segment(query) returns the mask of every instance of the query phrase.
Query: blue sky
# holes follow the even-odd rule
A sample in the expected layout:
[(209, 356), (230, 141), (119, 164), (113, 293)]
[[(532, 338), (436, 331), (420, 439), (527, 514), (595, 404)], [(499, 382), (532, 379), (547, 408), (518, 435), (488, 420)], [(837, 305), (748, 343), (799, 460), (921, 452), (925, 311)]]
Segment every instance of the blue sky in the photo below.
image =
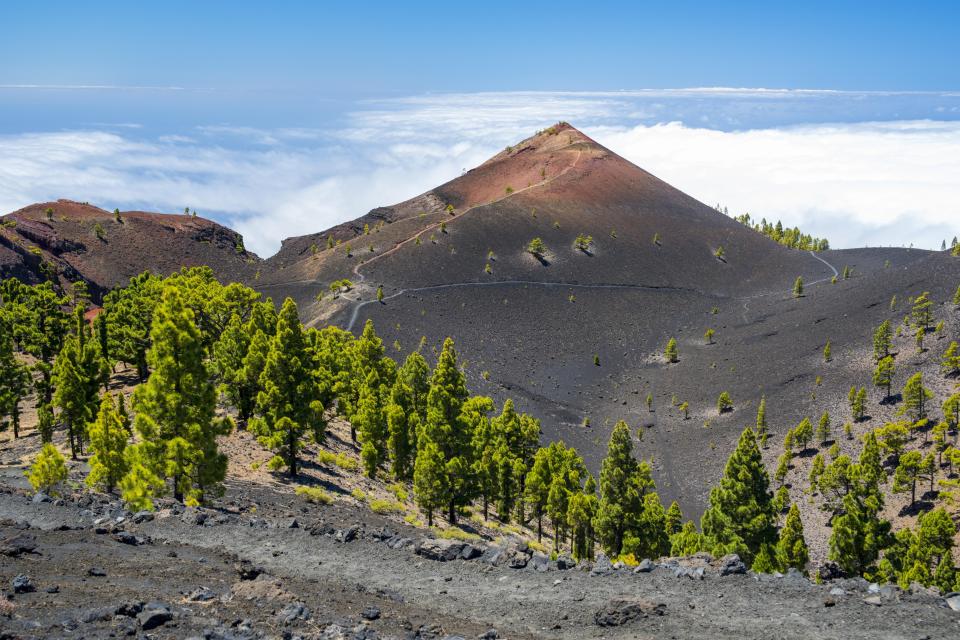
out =
[(765, 3), (529, 2), (487, 2), (466, 8), (463, 3), (189, 2), (6, 2), (0, 9), (0, 210), (9, 211), (36, 200), (69, 197), (113, 207), (170, 210), (191, 206), (246, 233), (248, 246), (269, 255), (286, 236), (315, 231), (426, 190), (537, 129), (564, 118), (617, 152), (705, 201), (803, 226), (844, 246), (904, 243), (901, 222), (911, 220), (916, 245), (932, 247), (960, 232), (960, 180), (960, 2), (808, 2), (794, 8)]

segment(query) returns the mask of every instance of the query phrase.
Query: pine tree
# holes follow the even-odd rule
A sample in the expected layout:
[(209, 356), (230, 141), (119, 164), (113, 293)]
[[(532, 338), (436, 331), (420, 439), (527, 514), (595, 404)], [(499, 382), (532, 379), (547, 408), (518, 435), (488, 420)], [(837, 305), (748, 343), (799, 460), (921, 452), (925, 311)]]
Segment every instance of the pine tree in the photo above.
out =
[(825, 465), (823, 455), (819, 453), (814, 456), (811, 464), (811, 468), (808, 477), (810, 485), (810, 490), (813, 494), (818, 491), (818, 483), (825, 470)]
[(38, 430), (42, 443), (48, 443), (52, 442), (52, 437), (55, 424), (55, 419), (53, 409), (50, 404), (42, 404), (38, 409)]
[(911, 495), (910, 508), (914, 506), (916, 499), (916, 486), (921, 472), (922, 456), (920, 452), (916, 451), (909, 451), (900, 456), (898, 465), (895, 472), (893, 490), (895, 493), (899, 493), (909, 491)]
[(588, 476), (582, 492), (577, 492), (570, 496), (566, 520), (571, 533), (573, 557), (578, 560), (593, 558), (594, 540), (594, 524), (599, 508), (599, 501), (595, 494), (596, 486), (592, 476)]
[(802, 297), (804, 294), (804, 285), (802, 277), (798, 276), (795, 282), (793, 289), (793, 297), (796, 298)]
[(711, 489), (708, 507), (701, 520), (701, 527), (711, 552), (716, 556), (737, 552), (750, 564), (763, 547), (775, 544), (776, 540), (775, 516), (768, 488), (769, 482), (753, 430), (748, 428), (743, 431), (736, 448), (728, 460), (720, 484)]
[(885, 320), (875, 331), (873, 337), (873, 343), (874, 359), (878, 362), (890, 355), (890, 349), (892, 345), (892, 332), (891, 325), (889, 320)]
[(811, 422), (808, 418), (804, 418), (794, 429), (793, 432), (794, 440), (799, 448), (800, 453), (806, 450), (807, 446), (814, 436), (814, 429)]
[(929, 292), (924, 292), (915, 299), (911, 311), (911, 319), (915, 328), (926, 328), (930, 326), (932, 322), (932, 316), (933, 302), (930, 298)]
[(545, 448), (541, 448), (535, 453), (533, 465), (526, 478), (525, 487), (525, 501), (537, 522), (537, 541), (542, 543), (542, 525), (543, 517), (546, 511), (551, 486), (552, 474), (549, 451)]
[(222, 334), (213, 347), (213, 368), (221, 382), (219, 389), (237, 410), (240, 421), (246, 423), (253, 414), (258, 389), (255, 379), (251, 381), (245, 374), (244, 361), (249, 351), (253, 336), (237, 314), (233, 314)]
[(296, 304), (292, 299), (287, 298), (282, 306), (259, 381), (261, 389), (257, 397), (257, 416), (250, 424), (260, 443), (275, 453), (269, 464), (272, 469), (287, 468), (291, 477), (297, 477), (299, 452), (306, 434), (311, 433), (315, 442), (322, 439), (326, 425), (323, 417), (322, 390), (311, 375), (311, 359), (306, 346)]
[(932, 392), (927, 389), (923, 384), (922, 372), (918, 372), (908, 380), (904, 387), (902, 394), (904, 404), (899, 413), (903, 414), (911, 412), (915, 422), (921, 420), (926, 417), (927, 402), (934, 397)]
[(804, 537), (804, 531), (799, 509), (795, 503), (790, 508), (783, 527), (780, 532), (777, 547), (777, 554), (778, 564), (785, 569), (792, 567), (804, 571), (809, 560), (809, 552)]
[(775, 479), (783, 486), (790, 469), (790, 464), (792, 460), (792, 453), (789, 451), (784, 451), (778, 458), (777, 466), (775, 472)]
[(0, 432), (5, 426), (5, 419), (9, 417), (15, 440), (20, 434), (20, 403), (28, 391), (32, 380), (27, 366), (19, 361), (14, 354), (13, 347), (13, 327), (0, 314)]
[(601, 463), (600, 482), (600, 501), (595, 526), (601, 544), (611, 557), (619, 555), (623, 547), (624, 537), (628, 533), (641, 509), (642, 502), (641, 489), (638, 482), (639, 466), (632, 453), (633, 447), (629, 428), (624, 421), (619, 421), (612, 431), (606, 456)]
[(437, 365), (430, 379), (430, 387), (426, 404), (426, 419), (418, 438), (419, 442), (429, 441), (436, 445), (444, 462), (445, 481), (440, 483), (446, 492), (447, 515), (451, 524), (455, 524), (457, 508), (469, 503), (475, 486), (469, 473), (472, 435), (464, 426), (460, 415), (463, 404), (468, 395), (463, 374), (457, 366), (457, 358), (452, 339), (446, 338)]
[(427, 525), (433, 527), (433, 512), (441, 508), (447, 503), (449, 490), (447, 484), (447, 474), (443, 454), (437, 444), (431, 440), (427, 439), (421, 443), (416, 459), (414, 471), (414, 491), (416, 502), (427, 514)]
[(855, 387), (851, 389), (852, 393), (852, 400), (851, 405), (853, 421), (859, 422), (864, 419), (866, 408), (866, 387), (861, 387), (858, 391)]
[(951, 395), (943, 404), (942, 407), (944, 417), (951, 430), (956, 430), (960, 424), (960, 393)]
[(677, 342), (675, 338), (671, 338), (668, 342), (664, 352), (666, 358), (669, 363), (674, 363), (678, 362), (678, 349)]
[(402, 372), (395, 381), (390, 393), (390, 401), (386, 408), (386, 415), (388, 435), (387, 446), (391, 461), (391, 470), (394, 477), (399, 480), (407, 480), (412, 477), (414, 460), (416, 456), (417, 444), (417, 433), (420, 427), (420, 417), (414, 407), (413, 391), (405, 381)]
[(960, 346), (956, 341), (952, 341), (944, 353), (941, 359), (941, 371), (948, 376), (957, 376), (960, 372)]
[(110, 494), (128, 471), (127, 459), (124, 454), (129, 436), (125, 418), (120, 412), (113, 396), (107, 392), (103, 397), (96, 421), (88, 427), (92, 455), (89, 461), (90, 471), (85, 481), (89, 486), (101, 488)]
[(816, 436), (821, 446), (825, 446), (831, 438), (831, 424), (830, 417), (828, 412), (824, 412), (820, 419), (816, 432)]
[(717, 407), (718, 413), (725, 413), (733, 410), (733, 402), (728, 392), (724, 391), (718, 396)]
[(36, 457), (30, 471), (26, 473), (28, 481), (35, 491), (44, 492), (55, 495), (59, 486), (67, 479), (68, 471), (65, 460), (58, 450), (51, 443), (46, 443)]
[(675, 534), (680, 532), (683, 524), (683, 515), (679, 504), (674, 500), (667, 511), (665, 518), (665, 529), (668, 536), (672, 536)]
[(873, 375), (873, 382), (875, 386), (886, 390), (885, 399), (890, 398), (893, 379), (895, 374), (895, 367), (893, 358), (888, 355), (879, 360)]
[(758, 407), (756, 422), (756, 435), (762, 448), (766, 448), (766, 443), (768, 436), (768, 426), (766, 416), (766, 404), (765, 397), (762, 397)]
[(127, 446), (125, 450), (125, 462), (128, 470), (119, 483), (123, 500), (129, 510), (133, 511), (154, 510), (153, 498), (164, 491), (164, 480), (154, 471), (155, 463), (149, 446), (145, 443)]
[(169, 286), (164, 289), (161, 301), (154, 313), (150, 348), (146, 358), (152, 372), (146, 383), (134, 390), (133, 407), (136, 414), (134, 426), (143, 441), (136, 453), (143, 458), (143, 464), (155, 476), (172, 478), (175, 498), (189, 504), (197, 504), (203, 501), (206, 493), (219, 493), (226, 471), (226, 456), (218, 451), (216, 438), (230, 431), (230, 421), (216, 418), (216, 392), (204, 362), (205, 350), (200, 332), (195, 323), (193, 311), (184, 305), (182, 297), (177, 287)]
[(366, 475), (371, 478), (375, 477), (377, 468), (385, 461), (387, 451), (388, 427), (384, 403), (384, 393), (376, 369), (371, 369), (361, 390), (353, 422), (358, 430), (359, 440), (361, 444), (361, 458), (363, 462)]
[(872, 434), (867, 434), (858, 464), (848, 464), (845, 470), (843, 481), (847, 489), (842, 498), (841, 513), (834, 518), (829, 545), (829, 558), (839, 563), (843, 570), (852, 575), (861, 575), (872, 567), (877, 560), (880, 553), (889, 543), (890, 523), (879, 518), (883, 508), (883, 496), (878, 485), (883, 475), (877, 442)]
[(60, 410), (61, 419), (66, 423), (71, 447), (71, 456), (76, 459), (77, 453), (83, 451), (83, 444), (86, 439), (85, 428), (88, 423), (92, 422), (99, 406), (99, 390), (109, 376), (109, 370), (100, 356), (99, 345), (89, 335), (82, 318), (82, 307), (78, 307), (80, 311), (77, 332), (67, 337), (54, 365), (53, 378), (56, 388), (53, 398), (54, 403)]

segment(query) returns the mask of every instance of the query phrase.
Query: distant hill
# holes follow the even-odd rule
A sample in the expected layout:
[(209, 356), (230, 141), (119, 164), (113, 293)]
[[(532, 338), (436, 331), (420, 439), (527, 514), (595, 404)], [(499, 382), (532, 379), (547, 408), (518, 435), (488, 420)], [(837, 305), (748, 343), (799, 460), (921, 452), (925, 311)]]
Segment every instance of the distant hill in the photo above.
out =
[(43, 281), (52, 275), (64, 284), (82, 279), (88, 282), (95, 299), (111, 288), (146, 270), (166, 275), (185, 266), (209, 265), (223, 281), (251, 279), (261, 259), (244, 249), (242, 237), (237, 233), (210, 220), (181, 214), (165, 214), (129, 211), (116, 214), (91, 205), (67, 200), (30, 205), (0, 218), (0, 278), (14, 276), (31, 283)]

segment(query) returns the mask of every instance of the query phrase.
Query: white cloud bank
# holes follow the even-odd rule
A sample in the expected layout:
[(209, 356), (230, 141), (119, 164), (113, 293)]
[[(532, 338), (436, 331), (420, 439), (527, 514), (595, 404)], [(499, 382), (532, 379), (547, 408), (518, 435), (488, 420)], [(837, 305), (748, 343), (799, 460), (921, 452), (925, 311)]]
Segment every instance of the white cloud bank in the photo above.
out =
[(236, 228), (245, 235), (247, 246), (265, 256), (275, 252), (283, 238), (322, 230), (365, 213), (372, 207), (399, 202), (452, 178), (511, 143), (558, 119), (570, 120), (607, 147), (708, 204), (723, 203), (733, 212), (780, 220), (829, 239), (835, 247), (909, 244), (934, 249), (960, 231), (960, 122), (923, 121), (782, 126), (724, 131), (699, 122), (632, 125), (663, 105), (630, 103), (620, 94), (495, 94), (411, 98), (380, 104), (350, 115), (348, 125), (342, 130), (282, 129), (264, 130), (241, 127), (199, 127), (150, 139), (135, 131), (85, 131), (0, 135), (0, 211), (10, 211), (33, 202), (65, 197), (113, 207), (180, 212), (186, 205)]
[(960, 122), (904, 121), (898, 122), (808, 126), (728, 132), (688, 127), (675, 123), (646, 127), (598, 129), (592, 132), (599, 142), (708, 204), (722, 203), (735, 213), (749, 212), (756, 218), (777, 219), (830, 239), (835, 247), (914, 244), (926, 248), (939, 248), (941, 241), (960, 234)]

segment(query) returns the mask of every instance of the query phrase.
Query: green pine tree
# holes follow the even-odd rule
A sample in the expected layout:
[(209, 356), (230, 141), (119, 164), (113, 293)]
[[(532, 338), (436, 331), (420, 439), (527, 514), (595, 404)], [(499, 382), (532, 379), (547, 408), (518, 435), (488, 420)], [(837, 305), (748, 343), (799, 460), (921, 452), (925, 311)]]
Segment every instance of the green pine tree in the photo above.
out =
[(748, 428), (743, 431), (736, 448), (728, 460), (720, 484), (711, 489), (708, 507), (701, 520), (701, 527), (711, 552), (716, 556), (732, 553), (739, 553), (745, 562), (752, 563), (762, 548), (776, 543), (775, 516), (768, 487), (769, 481), (753, 430)]
[(67, 478), (68, 472), (65, 460), (58, 450), (51, 443), (46, 443), (36, 457), (29, 471), (25, 473), (30, 484), (36, 492), (41, 491), (53, 495), (58, 494), (58, 489)]
[(194, 312), (185, 305), (177, 286), (168, 286), (163, 292), (161, 302), (155, 310), (151, 332), (151, 347), (146, 356), (151, 373), (146, 383), (136, 389), (133, 396), (134, 426), (142, 441), (136, 452), (153, 475), (172, 479), (175, 499), (191, 504), (201, 503), (207, 493), (219, 494), (226, 471), (226, 456), (219, 452), (216, 438), (230, 431), (230, 422), (216, 417), (216, 392), (204, 362), (205, 351), (200, 333), (194, 321)]
[(915, 422), (926, 418), (928, 401), (933, 399), (933, 393), (924, 387), (922, 372), (918, 372), (909, 379), (905, 385), (902, 394), (904, 404), (899, 413), (902, 415), (910, 412)]
[(359, 440), (361, 444), (361, 458), (363, 462), (366, 475), (371, 478), (375, 477), (377, 468), (384, 462), (387, 452), (387, 442), (389, 433), (384, 403), (385, 391), (382, 387), (376, 369), (372, 369), (369, 373), (361, 390), (353, 421), (358, 431)]
[(669, 363), (674, 363), (678, 362), (678, 349), (677, 342), (675, 338), (671, 338), (668, 342), (664, 352), (666, 358)]
[(90, 471), (85, 481), (89, 486), (101, 488), (110, 494), (128, 471), (127, 460), (124, 454), (128, 442), (129, 434), (126, 417), (121, 413), (113, 396), (108, 393), (103, 396), (96, 421), (88, 427), (92, 455), (89, 461)]
[(804, 572), (809, 559), (809, 552), (804, 537), (804, 531), (799, 509), (795, 503), (790, 508), (783, 527), (780, 532), (777, 547), (777, 554), (778, 564), (785, 569), (792, 567)]
[(885, 398), (890, 398), (893, 379), (895, 374), (895, 368), (894, 361), (892, 356), (887, 355), (879, 360), (875, 369), (873, 376), (873, 384), (877, 387), (882, 388), (886, 390)]
[(639, 464), (633, 456), (633, 447), (629, 428), (624, 421), (619, 421), (613, 429), (608, 445), (607, 455), (601, 463), (600, 482), (600, 501), (595, 522), (596, 532), (603, 547), (612, 558), (618, 555), (622, 552), (625, 537), (635, 528), (637, 519), (642, 510), (642, 502), (645, 491), (652, 488), (652, 479), (645, 478)]
[(261, 389), (257, 397), (257, 417), (250, 423), (261, 444), (275, 453), (269, 464), (272, 469), (286, 468), (292, 478), (297, 476), (299, 455), (305, 435), (312, 434), (314, 441), (322, 440), (326, 424), (323, 417), (322, 390), (311, 374), (312, 364), (298, 316), (297, 304), (287, 297), (279, 313), (275, 335), (271, 338), (264, 366), (259, 381)]
[(443, 454), (437, 444), (431, 440), (427, 439), (421, 443), (415, 463), (414, 474), (414, 493), (417, 505), (427, 513), (427, 525), (433, 527), (433, 513), (447, 504), (448, 492), (446, 467)]
[(878, 362), (890, 355), (890, 349), (892, 345), (892, 332), (890, 320), (885, 320), (875, 331), (873, 337), (873, 343), (874, 359)]

